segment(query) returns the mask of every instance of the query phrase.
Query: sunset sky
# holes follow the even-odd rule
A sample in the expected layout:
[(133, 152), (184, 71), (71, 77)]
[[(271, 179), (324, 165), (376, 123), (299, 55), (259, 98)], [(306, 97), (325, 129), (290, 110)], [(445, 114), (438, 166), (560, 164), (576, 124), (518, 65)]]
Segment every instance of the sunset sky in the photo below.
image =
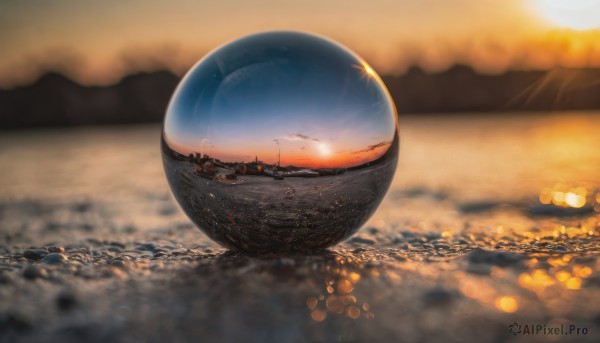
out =
[(371, 1), (321, 0), (287, 1), (283, 0), (213, 1), (117, 1), (18, 1), (0, 1), (0, 88), (30, 83), (45, 70), (59, 71), (83, 84), (107, 84), (115, 82), (127, 73), (167, 68), (181, 75), (205, 53), (230, 40), (252, 33), (270, 30), (299, 30), (317, 33), (337, 40), (360, 54), (379, 72), (400, 74), (412, 65), (417, 65), (429, 72), (442, 71), (456, 63), (468, 64), (483, 73), (500, 73), (508, 69), (547, 69), (555, 66), (576, 67), (600, 67), (600, 0), (404, 0), (375, 0)]

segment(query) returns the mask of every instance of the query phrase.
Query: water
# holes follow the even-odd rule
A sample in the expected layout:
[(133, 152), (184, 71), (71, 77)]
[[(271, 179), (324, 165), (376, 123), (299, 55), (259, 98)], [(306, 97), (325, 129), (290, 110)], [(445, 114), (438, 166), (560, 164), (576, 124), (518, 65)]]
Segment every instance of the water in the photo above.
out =
[[(483, 201), (491, 200), (510, 203), (537, 198), (543, 188), (552, 187), (559, 183), (596, 190), (600, 185), (600, 113), (590, 112), (548, 114), (511, 114), (492, 116), (438, 116), (404, 117), (400, 119), (401, 142), (400, 157), (396, 176), (383, 207), (398, 207), (391, 196), (405, 190), (418, 188), (434, 193), (443, 193), (458, 202)], [(92, 198), (103, 201), (120, 202), (167, 196), (169, 192), (160, 160), (160, 126), (144, 126), (84, 128), (5, 132), (0, 137), (0, 199), (73, 199)]]

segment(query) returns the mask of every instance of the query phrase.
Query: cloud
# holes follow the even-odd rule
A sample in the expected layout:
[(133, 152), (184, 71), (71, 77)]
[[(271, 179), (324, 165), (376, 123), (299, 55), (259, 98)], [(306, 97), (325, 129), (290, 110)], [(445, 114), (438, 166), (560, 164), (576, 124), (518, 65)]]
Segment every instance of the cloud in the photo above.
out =
[(320, 140), (319, 139), (303, 134), (297, 133), (295, 134), (291, 134), (286, 136), (282, 138), (278, 138), (274, 139), (275, 142), (288, 141), (307, 141), (320, 142)]
[(357, 151), (351, 153), (353, 154), (357, 154), (369, 152), (375, 150), (379, 148), (390, 144), (392, 142), (387, 141), (383, 141), (372, 145), (371, 145), (364, 149)]

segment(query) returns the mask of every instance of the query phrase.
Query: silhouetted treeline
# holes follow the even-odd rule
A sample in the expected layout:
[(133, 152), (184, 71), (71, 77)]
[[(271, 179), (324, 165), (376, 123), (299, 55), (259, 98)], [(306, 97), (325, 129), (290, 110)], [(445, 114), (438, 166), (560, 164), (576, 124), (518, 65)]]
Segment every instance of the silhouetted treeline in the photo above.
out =
[(161, 121), (171, 95), (179, 81), (178, 77), (168, 72), (156, 72), (139, 74), (128, 76), (121, 80), (118, 84), (106, 87), (87, 87), (81, 86), (59, 74), (51, 73), (44, 75), (35, 83), (29, 86), (8, 90), (0, 90), (0, 128), (11, 128), (90, 125), (123, 124), (157, 122)]
[(546, 111), (600, 109), (600, 69), (565, 69), (561, 68), (545, 71), (510, 71), (501, 75), (478, 75), (470, 67), (456, 66), (444, 72), (429, 75), (417, 68), (413, 68), (400, 77), (382, 77), (394, 99), (399, 113), (426, 113), (510, 111)]
[[(511, 71), (501, 75), (479, 75), (468, 67), (456, 66), (446, 71), (435, 74), (427, 74), (415, 67), (402, 76), (383, 76), (400, 114), (509, 111), (540, 111), (600, 109), (600, 69), (555, 69), (547, 71)], [(8, 90), (0, 90), (0, 128), (5, 129), (33, 127), (119, 124), (161, 122), (170, 97), (180, 78), (168, 72), (155, 72), (127, 76), (116, 85), (104, 87), (83, 87), (60, 75), (53, 73), (46, 74), (32, 85)]]

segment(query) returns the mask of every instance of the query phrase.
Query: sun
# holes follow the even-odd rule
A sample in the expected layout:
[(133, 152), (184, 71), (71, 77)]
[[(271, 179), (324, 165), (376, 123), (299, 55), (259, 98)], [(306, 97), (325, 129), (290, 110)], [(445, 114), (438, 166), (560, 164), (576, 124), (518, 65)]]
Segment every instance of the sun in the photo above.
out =
[(319, 154), (323, 157), (326, 157), (330, 155), (331, 154), (331, 150), (328, 144), (322, 143), (318, 143), (317, 147), (318, 149)]
[(578, 30), (587, 30), (600, 28), (600, 0), (531, 0), (536, 11), (545, 19), (552, 24), (560, 27)]

